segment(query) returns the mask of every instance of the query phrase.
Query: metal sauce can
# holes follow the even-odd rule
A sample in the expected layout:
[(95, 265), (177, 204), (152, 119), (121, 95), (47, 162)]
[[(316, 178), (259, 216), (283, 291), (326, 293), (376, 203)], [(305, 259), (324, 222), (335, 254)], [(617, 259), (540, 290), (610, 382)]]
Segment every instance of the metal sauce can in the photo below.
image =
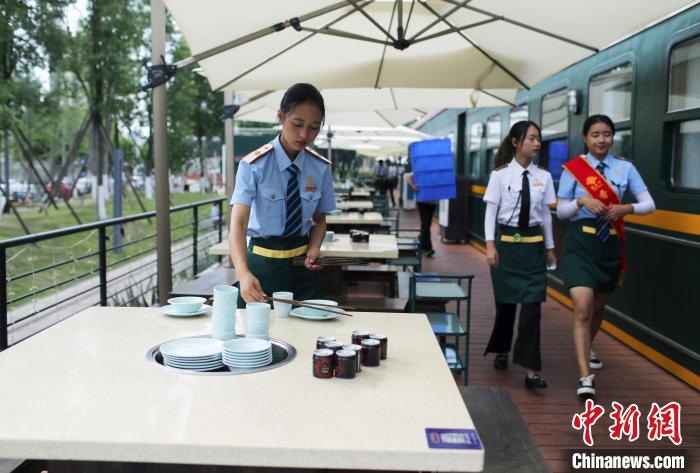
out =
[(326, 349), (316, 349), (313, 354), (313, 376), (319, 378), (332, 378), (334, 371), (334, 354), (332, 350)]
[(375, 339), (380, 341), (380, 350), (381, 358), (382, 360), (387, 359), (388, 347), (388, 339), (386, 335), (380, 334), (370, 334), (370, 339)]
[(334, 353), (342, 349), (343, 345), (342, 343), (334, 340), (332, 341), (327, 341), (324, 348), (331, 349)]
[(362, 371), (361, 366), (362, 365), (361, 360), (361, 355), (362, 349), (361, 345), (353, 344), (349, 344), (351, 345), (345, 345), (341, 348), (344, 350), (352, 350), (356, 352), (356, 370), (358, 373)]
[(347, 379), (355, 378), (356, 374), (356, 365), (357, 353), (353, 350), (338, 350), (336, 353), (337, 360), (335, 370), (335, 377)]
[(368, 331), (363, 331), (357, 330), (352, 332), (352, 343), (355, 344), (360, 345), (362, 340), (367, 339), (368, 339), (370, 334)]
[(362, 363), (364, 366), (373, 367), (379, 366), (381, 357), (380, 341), (375, 339), (366, 339), (361, 341), (362, 351)]
[(331, 341), (336, 341), (336, 337), (328, 336), (320, 336), (317, 338), (316, 345), (316, 349), (320, 349), (325, 348), (325, 343)]

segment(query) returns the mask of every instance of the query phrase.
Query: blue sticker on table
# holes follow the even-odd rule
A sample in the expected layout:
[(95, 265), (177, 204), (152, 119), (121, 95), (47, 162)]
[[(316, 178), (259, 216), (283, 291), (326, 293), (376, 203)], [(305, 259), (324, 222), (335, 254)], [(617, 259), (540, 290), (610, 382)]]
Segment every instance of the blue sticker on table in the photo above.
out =
[(474, 429), (451, 429), (425, 428), (429, 448), (448, 449), (467, 449), (480, 450), (482, 447), (479, 437)]

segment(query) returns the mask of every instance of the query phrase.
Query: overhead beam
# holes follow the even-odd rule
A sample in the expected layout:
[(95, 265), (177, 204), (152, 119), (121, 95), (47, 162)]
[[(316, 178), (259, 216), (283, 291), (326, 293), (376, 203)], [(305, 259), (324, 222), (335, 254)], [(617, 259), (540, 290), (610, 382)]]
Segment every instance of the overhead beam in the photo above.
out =
[(389, 38), (390, 38), (393, 43), (397, 39), (393, 37), (390, 32), (385, 29), (370, 15), (364, 10), (364, 6), (359, 6), (355, 0), (346, 0), (349, 4), (353, 6), (357, 12), (361, 13), (364, 16), (381, 31)]
[(319, 29), (315, 29), (306, 27), (302, 27), (301, 30), (304, 31), (340, 37), (357, 40), (375, 43), (386, 45), (391, 45), (391, 43), (387, 41), (380, 40), (378, 39), (360, 35), (330, 28)]
[[(564, 42), (595, 52), (599, 52), (598, 48), (586, 44), (536, 27), (520, 22), (504, 16), (495, 14), (472, 6), (466, 5), (463, 8), (500, 20), (514, 25)], [(452, 4), (458, 4), (457, 0), (442, 0)]]
[[(382, 71), (387, 48), (388, 45), (385, 45), (383, 49), (378, 68), (377, 73), (375, 80), (374, 88), (378, 88), (378, 86)], [(389, 28), (391, 28), (396, 10), (397, 7), (395, 3), (392, 9), (392, 14), (390, 20)]]
[[(261, 67), (279, 56), (301, 44), (312, 37), (319, 33), (310, 33), (310, 34), (298, 41), (265, 59), (217, 88), (213, 91), (220, 91), (224, 88)], [(356, 12), (355, 10), (351, 10), (324, 25), (320, 29), (322, 30), (335, 24)], [(367, 0), (361, 5), (363, 7), (373, 2), (375, 0)]]
[[(221, 53), (268, 35), (283, 30), (292, 25), (289, 19), (284, 21), (264, 28), (197, 54), (177, 62), (175, 65), (180, 69)], [(323, 15), (329, 13), (338, 9), (347, 7), (347, 1), (340, 1), (331, 5), (297, 17), (301, 23)]]
[[(487, 58), (494, 64), (526, 89), (530, 91), (530, 87), (514, 73), (503, 64), (480, 47), (472, 40), (460, 31), (456, 33), (468, 42), (478, 51)], [(419, 3), (425, 8), (437, 17), (441, 16), (424, 0), (419, 0)], [(456, 28), (448, 19), (442, 19), (443, 23), (447, 24), (451, 28)]]
[(433, 39), (442, 36), (453, 33), (457, 33), (465, 30), (470, 29), (490, 23), (497, 21), (496, 19), (489, 19), (459, 27), (450, 28), (431, 35), (425, 36), (414, 41), (414, 44)]
[(409, 37), (409, 42), (413, 43), (420, 35), (429, 30), (434, 26), (439, 23), (444, 19), (448, 17), (456, 11), (460, 9), (461, 6), (468, 4), (472, 0), (465, 0), (459, 5), (455, 6), (447, 12), (442, 15), (425, 27), (418, 32), (414, 34), (410, 39)]

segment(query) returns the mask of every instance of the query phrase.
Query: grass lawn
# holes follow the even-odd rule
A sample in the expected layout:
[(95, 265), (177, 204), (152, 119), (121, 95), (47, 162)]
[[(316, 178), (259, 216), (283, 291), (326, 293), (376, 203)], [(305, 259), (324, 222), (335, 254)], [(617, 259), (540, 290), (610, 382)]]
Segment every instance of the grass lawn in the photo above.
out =
[[(99, 246), (97, 229), (68, 236), (8, 249), (5, 260), (8, 282), (8, 301), (24, 298), (15, 303), (20, 304), (30, 301), (33, 295), (42, 296), (51, 294), (54, 290), (42, 290), (63, 283), (59, 290), (85, 278), (97, 276), (99, 268), (98, 251)], [(138, 256), (155, 250), (155, 218), (151, 218), (149, 223), (146, 219), (122, 225), (122, 252), (108, 251), (108, 265), (124, 263)], [(61, 202), (58, 210), (52, 207), (40, 213), (38, 208), (21, 208), (20, 215), (33, 234), (78, 225), (65, 204)], [(171, 214), (171, 241), (173, 245), (192, 234), (193, 213), (190, 209)], [(84, 224), (96, 221), (96, 206), (94, 200), (74, 198), (70, 203)], [(14, 215), (5, 213), (0, 220), (0, 240), (25, 235)], [(213, 194), (187, 193), (173, 193), (171, 197), (171, 207), (218, 197)], [(123, 216), (143, 213), (132, 196), (123, 200)], [(210, 206), (199, 207), (198, 219), (201, 227), (209, 227)], [(147, 211), (155, 210), (155, 200), (143, 200)], [(108, 249), (113, 245), (113, 229), (108, 229)], [(173, 261), (192, 256), (190, 251), (173, 257)], [(111, 201), (107, 201), (107, 213), (111, 216)], [(201, 261), (202, 268), (207, 261)]]

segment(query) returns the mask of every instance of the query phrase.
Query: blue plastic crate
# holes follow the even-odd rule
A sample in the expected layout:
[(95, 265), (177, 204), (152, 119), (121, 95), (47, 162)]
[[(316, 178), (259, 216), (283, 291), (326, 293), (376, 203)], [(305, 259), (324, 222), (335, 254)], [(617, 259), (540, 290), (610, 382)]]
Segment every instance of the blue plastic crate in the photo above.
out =
[(418, 187), (429, 186), (446, 185), (455, 184), (455, 172), (450, 168), (449, 170), (438, 170), (430, 172), (414, 173), (414, 182)]
[(454, 170), (454, 158), (452, 154), (439, 154), (436, 155), (411, 156), (411, 161), (413, 172), (427, 172), (437, 170)]
[(432, 186), (419, 187), (417, 194), (416, 201), (421, 202), (432, 201), (444, 199), (452, 199), (456, 198), (456, 186), (454, 180), (450, 185)]
[(434, 139), (432, 140), (425, 140), (411, 143), (409, 146), (409, 154), (411, 157), (418, 156), (433, 155), (452, 154), (451, 145), (451, 139)]

